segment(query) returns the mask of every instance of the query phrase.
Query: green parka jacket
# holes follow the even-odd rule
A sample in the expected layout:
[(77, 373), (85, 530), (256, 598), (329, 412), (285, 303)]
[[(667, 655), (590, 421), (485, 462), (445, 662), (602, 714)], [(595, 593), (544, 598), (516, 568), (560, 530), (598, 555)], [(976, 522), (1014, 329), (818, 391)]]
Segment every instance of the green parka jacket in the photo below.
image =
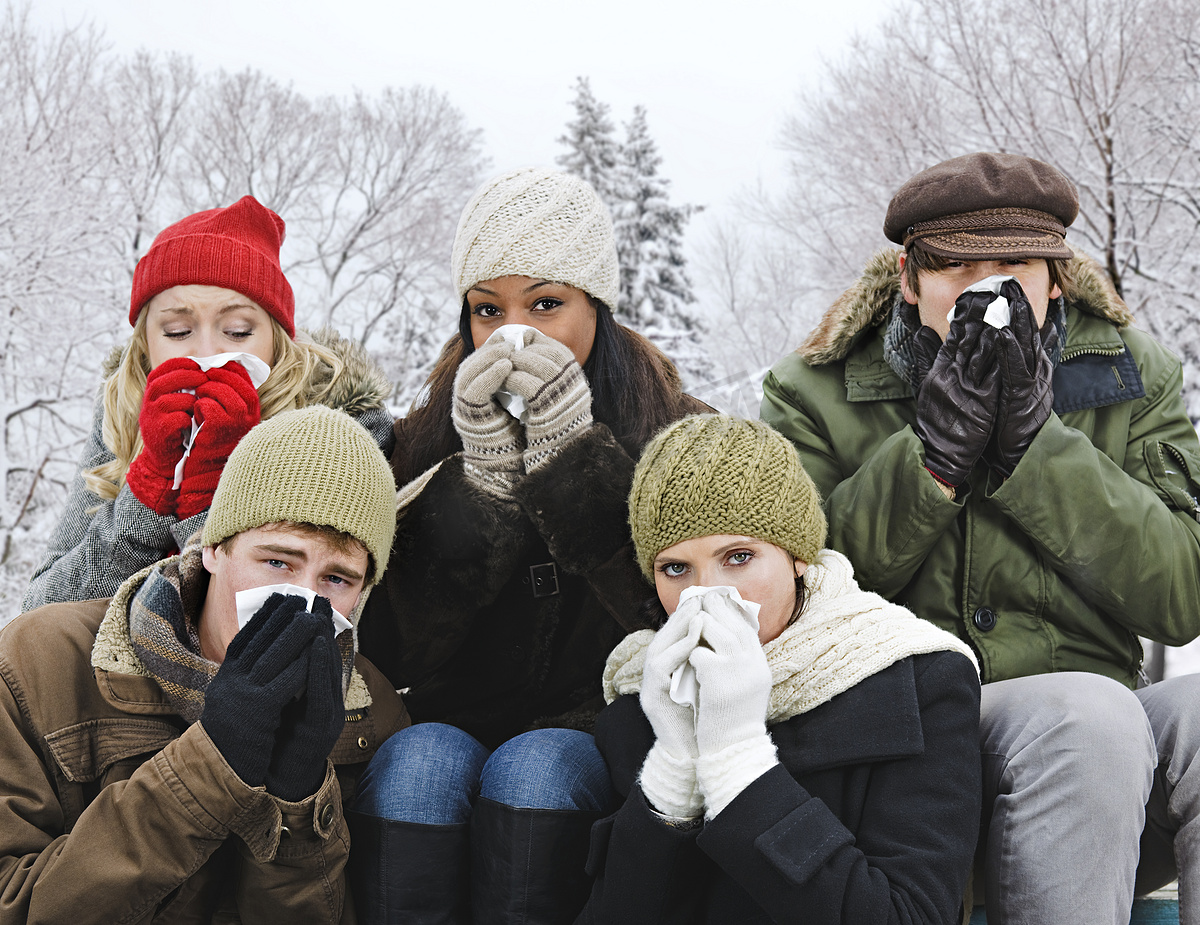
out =
[(967, 640), (978, 651), (983, 682), (1064, 670), (1092, 671), (1134, 685), (1143, 659), (1138, 635), (1175, 646), (1200, 634), (1200, 445), (1181, 398), (1181, 363), (1149, 336), (1128, 326), (1133, 318), (1094, 262), (1079, 256), (1073, 260), (1074, 282), (1066, 296), (1066, 340), (1054, 377), (1054, 410), (1007, 481), (980, 463), (951, 502), (924, 469), (923, 445), (914, 433), (915, 395), (883, 357), (884, 328), (899, 294), (898, 250), (886, 250), (873, 258), (862, 278), (835, 303), (799, 350), (776, 364), (765, 379), (761, 418), (792, 439), (823, 496), (830, 525), (828, 545), (850, 557), (862, 587), (881, 594)]

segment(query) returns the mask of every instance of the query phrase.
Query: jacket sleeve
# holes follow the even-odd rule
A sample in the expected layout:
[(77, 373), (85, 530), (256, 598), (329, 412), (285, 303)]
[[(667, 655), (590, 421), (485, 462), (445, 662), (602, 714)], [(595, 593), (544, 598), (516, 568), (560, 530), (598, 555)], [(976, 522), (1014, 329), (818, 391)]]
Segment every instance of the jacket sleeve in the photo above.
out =
[[(826, 545), (844, 553), (854, 564), (859, 585), (894, 600), (909, 583), (961, 511), (966, 488), (955, 501), (948, 500), (924, 466), (924, 447), (909, 425), (891, 434), (863, 459), (841, 460), (828, 436), (833, 430), (823, 418), (845, 408), (846, 398), (839, 367), (810, 368), (794, 353), (775, 366), (766, 377), (760, 418), (794, 442), (808, 475), (812, 476), (824, 502), (829, 528)], [(870, 422), (863, 422), (863, 434), (871, 432)], [(895, 425), (890, 419), (882, 427), (892, 431)]]
[(282, 836), (272, 857), (255, 852), (242, 839), (237, 842), (238, 857), (237, 908), (243, 922), (338, 922), (342, 915), (346, 892), (345, 869), (349, 852), (349, 837), (336, 776), (330, 763), (325, 781), (315, 796), (298, 803), (276, 801), (281, 811)]
[(576, 925), (671, 925), (683, 925), (703, 921), (703, 859), (695, 844), (699, 826), (676, 827), (651, 810), (635, 780), (653, 740), (653, 733), (634, 695), (618, 698), (601, 713), (596, 724), (596, 742), (609, 767), (615, 789), (626, 799), (617, 812), (593, 825), (587, 872), (595, 878), (589, 899)]
[[(280, 843), (283, 804), (262, 790), (249, 788), (235, 776), (199, 723), (192, 726), (124, 780), (103, 788), (79, 816), (70, 832), (64, 832), (66, 818), (38, 735), (24, 721), (21, 703), (8, 676), (0, 689), (0, 737), (4, 758), (4, 799), (0, 801), (0, 923), (75, 923), (84, 909), (91, 920), (117, 922), (142, 921), (187, 891), (175, 891), (199, 870), (230, 836), (238, 836), (256, 865), (273, 865)], [(345, 855), (344, 829), (338, 837), (331, 830), (324, 846), (307, 864), (306, 878), (337, 876)], [(309, 892), (306, 921), (326, 920), (333, 905), (340, 916), (340, 898)], [(300, 812), (320, 820), (321, 794)], [(337, 782), (322, 789), (325, 801), (337, 802)], [(288, 870), (282, 878), (297, 884), (304, 878)], [(290, 918), (266, 917), (258, 921), (295, 921)], [(282, 867), (272, 874), (280, 879)]]
[(978, 743), (979, 683), (972, 664), (959, 653), (944, 653), (914, 660), (923, 742), (920, 754), (880, 763), (871, 769), (869, 787), (854, 835), (821, 800), (813, 798), (780, 764), (761, 776), (704, 828), (697, 845), (764, 908), (774, 922), (814, 925), (861, 922), (951, 925), (960, 921), (961, 903), (977, 840), (981, 789)]
[(63, 514), (52, 534), (45, 556), (35, 571), (22, 603), (22, 612), (50, 603), (111, 597), (127, 577), (181, 549), (188, 538), (203, 526), (207, 511), (182, 521), (171, 515), (159, 515), (141, 503), (127, 485), (122, 485), (115, 499), (105, 501), (88, 489), (82, 473), (113, 458), (102, 439), (103, 405), (99, 400), (94, 409), (91, 433), (75, 474)]
[[(994, 489), (989, 498), (1021, 530), (1080, 595), (1128, 629), (1169, 645), (1183, 645), (1200, 634), (1200, 525), (1197, 502), (1200, 491), (1200, 443), (1183, 405), (1181, 365), (1172, 358), (1169, 362), (1144, 367), (1146, 397), (1133, 405), (1124, 457), (1120, 464), (1096, 448), (1088, 437), (1052, 413), (1009, 479)], [(1080, 486), (1086, 486), (1087, 501), (1080, 498)]]

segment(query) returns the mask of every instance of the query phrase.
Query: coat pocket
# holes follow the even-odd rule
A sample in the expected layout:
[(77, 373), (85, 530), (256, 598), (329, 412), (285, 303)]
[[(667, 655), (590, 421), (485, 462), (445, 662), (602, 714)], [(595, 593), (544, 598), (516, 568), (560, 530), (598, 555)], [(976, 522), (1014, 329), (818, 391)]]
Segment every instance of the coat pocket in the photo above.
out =
[(1200, 462), (1191, 454), (1172, 444), (1159, 441), (1151, 441), (1146, 444), (1144, 450), (1146, 466), (1157, 491), (1171, 507), (1188, 513), (1200, 520), (1200, 484), (1197, 480), (1200, 475)]
[(179, 729), (164, 720), (130, 717), (126, 718), (100, 718), (69, 726), (48, 734), (45, 739), (50, 752), (64, 777), (72, 783), (81, 784), (98, 780), (113, 764), (137, 756), (155, 754), (180, 735)]

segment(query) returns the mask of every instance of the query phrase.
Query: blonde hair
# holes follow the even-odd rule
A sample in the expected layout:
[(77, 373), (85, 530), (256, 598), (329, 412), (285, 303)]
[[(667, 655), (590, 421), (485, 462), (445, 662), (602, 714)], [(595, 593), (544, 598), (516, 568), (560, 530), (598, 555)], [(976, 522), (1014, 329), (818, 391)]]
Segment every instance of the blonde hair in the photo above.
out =
[[(107, 378), (103, 386), (104, 413), (102, 431), (103, 442), (115, 458), (86, 471), (83, 475), (87, 488), (104, 500), (115, 500), (131, 463), (142, 450), (139, 416), (150, 368), (146, 330), (146, 313), (144, 309), (139, 315), (132, 335), (115, 369)], [(344, 364), (337, 355), (314, 341), (305, 331), (299, 329), (293, 341), (280, 324), (271, 317), (274, 361), (269, 377), (259, 392), (262, 420), (266, 420), (283, 411), (315, 404), (323, 404), (333, 384), (343, 372)]]

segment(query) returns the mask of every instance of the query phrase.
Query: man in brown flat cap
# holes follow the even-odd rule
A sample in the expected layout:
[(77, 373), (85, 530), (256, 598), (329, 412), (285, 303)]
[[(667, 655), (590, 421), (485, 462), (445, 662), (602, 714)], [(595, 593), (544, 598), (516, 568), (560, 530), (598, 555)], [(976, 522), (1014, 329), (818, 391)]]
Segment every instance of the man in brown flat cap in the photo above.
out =
[(1181, 922), (1200, 924), (1200, 768), (1190, 770), (1200, 742), (1200, 674), (1137, 688), (1143, 655), (1138, 636), (1178, 646), (1200, 635), (1200, 445), (1182, 400), (1179, 359), (1132, 325), (1133, 317), (1097, 264), (1066, 246), (1063, 236), (1079, 210), (1074, 185), (1049, 164), (1017, 155), (976, 153), (937, 164), (904, 183), (888, 208), (884, 234), (904, 249), (878, 253), (796, 352), (777, 363), (765, 380), (762, 417), (793, 440), (826, 501), (830, 546), (848, 555), (862, 584), (969, 641), (978, 654), (982, 672), (981, 735), (985, 814), (981, 843), (988, 922), (1127, 924), (1133, 896), (1179, 876)]

